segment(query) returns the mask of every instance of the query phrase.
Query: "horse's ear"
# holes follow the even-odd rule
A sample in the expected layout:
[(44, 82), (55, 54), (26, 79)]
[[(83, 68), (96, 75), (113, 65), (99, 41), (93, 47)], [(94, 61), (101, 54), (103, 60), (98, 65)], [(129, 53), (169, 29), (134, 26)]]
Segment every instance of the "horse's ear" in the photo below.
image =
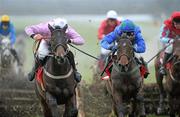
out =
[(68, 27), (67, 23), (63, 28), (63, 30), (65, 33)]
[(52, 31), (53, 33), (54, 28), (49, 24), (48, 23), (48, 27), (51, 33)]

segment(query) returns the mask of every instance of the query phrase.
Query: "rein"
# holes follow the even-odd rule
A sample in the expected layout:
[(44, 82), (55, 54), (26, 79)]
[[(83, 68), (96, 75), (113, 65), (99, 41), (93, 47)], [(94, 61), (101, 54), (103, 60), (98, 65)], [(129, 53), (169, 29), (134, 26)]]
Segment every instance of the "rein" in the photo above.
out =
[(163, 51), (173, 43), (169, 43), (168, 45), (163, 48), (156, 54), (150, 59), (148, 60), (150, 61), (145, 62), (148, 64), (156, 57)]
[(69, 43), (70, 46), (82, 53), (90, 57), (96, 59), (94, 60), (98, 60), (100, 59), (96, 57), (81, 50)]

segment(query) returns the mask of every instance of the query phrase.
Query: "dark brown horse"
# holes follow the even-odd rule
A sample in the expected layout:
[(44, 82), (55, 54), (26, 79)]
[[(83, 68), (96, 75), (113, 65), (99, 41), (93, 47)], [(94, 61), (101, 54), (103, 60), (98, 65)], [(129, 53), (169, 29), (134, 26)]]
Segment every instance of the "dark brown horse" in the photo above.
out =
[(63, 29), (58, 28), (54, 30), (49, 24), (49, 28), (51, 32), (51, 38), (50, 42), (52, 54), (48, 57), (45, 65), (43, 69), (43, 78), (44, 88), (42, 88), (43, 86), (36, 80), (36, 92), (38, 96), (39, 97), (43, 108), (44, 114), (45, 117), (60, 117), (60, 110), (58, 110), (58, 105), (60, 105), (64, 104), (65, 106), (65, 111), (63, 115), (65, 117), (77, 117), (78, 113), (78, 112), (76, 104), (76, 96), (75, 89), (77, 84), (75, 80), (74, 79), (74, 71), (70, 63), (70, 61), (68, 57), (68, 53), (70, 52), (67, 45), (68, 41), (68, 40), (65, 33), (67, 27), (66, 25)]
[(110, 80), (109, 79), (106, 83), (107, 88), (111, 95), (113, 103), (113, 109), (117, 117), (125, 117), (128, 113), (126, 107), (127, 107), (126, 103), (128, 103), (132, 102), (132, 108), (129, 116), (145, 116), (145, 112), (143, 100), (142, 89), (143, 80), (140, 73), (139, 66), (136, 61), (135, 58), (134, 54), (133, 45), (131, 41), (125, 37), (119, 37), (118, 42), (117, 40), (118, 45), (117, 50), (117, 57), (114, 58), (117, 58), (113, 60), (113, 65)]
[[(165, 80), (166, 80), (165, 84), (162, 83), (163, 77), (159, 72), (160, 64), (160, 56), (157, 57), (155, 61), (156, 78), (158, 86), (159, 86), (160, 94), (160, 99), (158, 111), (159, 114), (163, 113), (164, 109), (164, 104), (165, 96), (166, 92), (168, 96), (169, 108), (170, 112), (169, 113), (171, 117), (175, 117), (177, 111), (180, 117), (180, 84), (180, 39), (175, 39), (174, 43), (173, 44), (173, 53), (171, 57), (170, 58), (168, 68), (166, 69), (167, 75), (165, 76)], [(179, 110), (177, 110), (178, 108)]]

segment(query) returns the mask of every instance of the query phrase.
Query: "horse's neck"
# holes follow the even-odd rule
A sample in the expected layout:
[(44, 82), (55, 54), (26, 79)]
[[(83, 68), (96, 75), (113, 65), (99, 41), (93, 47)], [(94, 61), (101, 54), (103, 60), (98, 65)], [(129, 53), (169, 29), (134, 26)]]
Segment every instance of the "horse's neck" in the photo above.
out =
[(70, 70), (71, 66), (69, 61), (67, 58), (66, 61), (65, 60), (64, 64), (58, 64), (56, 59), (52, 58), (48, 58), (50, 59), (48, 60), (46, 65), (45, 68), (47, 71), (56, 75), (60, 75), (65, 74)]
[[(170, 71), (171, 71), (173, 76), (177, 78), (179, 78), (180, 77), (180, 69), (179, 64), (180, 66), (180, 61), (173, 60), (172, 65), (172, 67)], [(179, 79), (179, 80), (180, 80), (180, 79)]]

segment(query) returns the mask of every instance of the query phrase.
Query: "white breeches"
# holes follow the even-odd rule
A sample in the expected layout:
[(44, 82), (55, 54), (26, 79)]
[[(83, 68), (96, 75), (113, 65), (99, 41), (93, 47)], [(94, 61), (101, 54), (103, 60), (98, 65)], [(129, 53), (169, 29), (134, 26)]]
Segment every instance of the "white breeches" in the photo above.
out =
[(166, 46), (169, 45), (165, 50), (166, 53), (171, 54), (173, 50), (173, 45), (171, 44), (172, 45), (166, 44)]
[(37, 51), (37, 55), (39, 59), (44, 59), (50, 52), (49, 48), (48, 50), (49, 46), (49, 45), (47, 41), (45, 40), (41, 40), (39, 47)]
[[(108, 55), (111, 51), (112, 50), (103, 49), (105, 48), (101, 47), (101, 54), (104, 55)], [(115, 44), (113, 43), (109, 44), (112, 46)], [(116, 45), (117, 45), (117, 44), (116, 43)]]
[(101, 48), (101, 54), (106, 55), (107, 55), (112, 51), (108, 50), (107, 50), (102, 47)]

